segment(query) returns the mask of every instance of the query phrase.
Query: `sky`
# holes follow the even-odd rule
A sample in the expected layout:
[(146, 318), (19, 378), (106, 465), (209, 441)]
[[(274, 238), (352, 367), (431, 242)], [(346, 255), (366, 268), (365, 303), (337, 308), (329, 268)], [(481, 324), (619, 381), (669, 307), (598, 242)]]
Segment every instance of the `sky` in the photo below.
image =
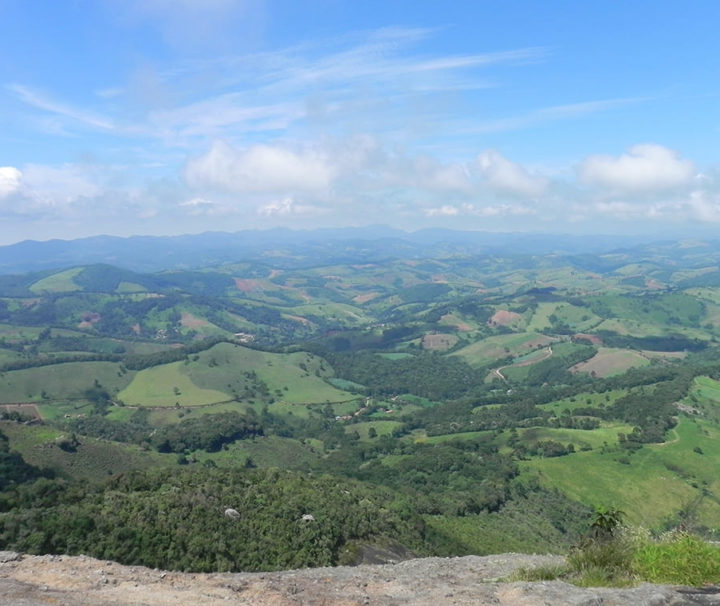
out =
[(174, 234), (286, 227), (301, 229), (382, 224), (410, 231), (428, 227), (504, 232), (597, 233), (682, 237), (720, 233), (720, 2), (713, 0), (536, 1), (315, 0), (0, 0), (0, 245), (23, 240), (70, 239), (94, 235)]

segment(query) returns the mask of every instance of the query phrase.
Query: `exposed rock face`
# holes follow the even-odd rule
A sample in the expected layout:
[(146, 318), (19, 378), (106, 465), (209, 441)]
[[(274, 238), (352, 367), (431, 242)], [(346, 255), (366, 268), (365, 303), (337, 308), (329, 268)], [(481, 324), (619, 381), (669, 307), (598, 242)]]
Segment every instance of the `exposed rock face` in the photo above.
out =
[(141, 567), (127, 567), (82, 556), (19, 556), (10, 552), (0, 552), (0, 606), (38, 606), (52, 604), (63, 606), (161, 606), (193, 605), (214, 606), (230, 604), (261, 606), (401, 606), (406, 605), (429, 606), (453, 605), (460, 606), (669, 606), (720, 605), (720, 588), (691, 589), (647, 584), (627, 589), (583, 589), (558, 581), (534, 583), (499, 581), (520, 567), (560, 564), (561, 557), (512, 554), (478, 557), (416, 559), (388, 565), (328, 568), (266, 573), (193, 574), (153, 570)]

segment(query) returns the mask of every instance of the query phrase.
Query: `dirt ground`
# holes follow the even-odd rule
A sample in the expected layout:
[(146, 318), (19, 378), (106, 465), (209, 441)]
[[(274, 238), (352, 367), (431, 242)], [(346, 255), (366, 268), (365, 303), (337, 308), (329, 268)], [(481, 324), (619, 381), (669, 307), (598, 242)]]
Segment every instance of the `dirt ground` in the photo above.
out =
[(661, 606), (720, 605), (720, 587), (696, 590), (646, 584), (628, 589), (589, 589), (575, 587), (558, 581), (533, 583), (501, 581), (519, 567), (529, 567), (561, 563), (560, 557), (513, 554), (479, 557), (417, 559), (391, 564), (311, 569), (266, 573), (193, 574), (124, 566), (83, 556), (21, 556), (12, 552), (0, 552), (0, 606), (166, 606), (189, 605), (216, 606), (229, 604), (261, 606), (442, 606), (446, 605), (467, 606)]

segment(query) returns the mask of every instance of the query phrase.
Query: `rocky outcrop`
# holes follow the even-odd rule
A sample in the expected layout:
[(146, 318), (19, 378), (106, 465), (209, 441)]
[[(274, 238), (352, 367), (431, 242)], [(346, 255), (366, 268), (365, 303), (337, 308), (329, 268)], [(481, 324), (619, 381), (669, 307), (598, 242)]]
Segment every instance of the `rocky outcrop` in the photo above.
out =
[(311, 569), (266, 573), (193, 574), (124, 566), (83, 556), (22, 556), (8, 552), (0, 552), (0, 606), (37, 606), (51, 604), (63, 606), (148, 606), (192, 605), (215, 606), (231, 604), (261, 606), (438, 606), (442, 605), (471, 606), (667, 606), (720, 605), (720, 588), (713, 587), (698, 589), (644, 584), (633, 588), (614, 589), (600, 588), (579, 588), (559, 581), (531, 583), (502, 581), (519, 568), (563, 563), (561, 557), (514, 554), (477, 557), (414, 559), (393, 564)]

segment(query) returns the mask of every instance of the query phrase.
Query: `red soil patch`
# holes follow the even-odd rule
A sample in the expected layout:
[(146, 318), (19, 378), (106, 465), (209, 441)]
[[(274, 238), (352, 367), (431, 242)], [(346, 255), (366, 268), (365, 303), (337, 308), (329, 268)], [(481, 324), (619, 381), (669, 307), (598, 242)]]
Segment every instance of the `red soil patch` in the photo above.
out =
[(463, 332), (468, 332), (472, 330), (472, 327), (468, 324), (464, 322), (458, 320), (452, 317), (451, 314), (447, 314), (441, 317), (441, 321), (448, 325), (456, 327), (459, 330)]
[(308, 325), (310, 324), (310, 321), (306, 318), (299, 316), (286, 314), (284, 317), (295, 321), (307, 326)]
[(514, 323), (523, 317), (520, 314), (506, 310), (499, 310), (492, 316), (488, 322), (489, 325), (496, 325), (508, 326)]
[(86, 312), (82, 317), (82, 321), (78, 325), (79, 328), (91, 328), (95, 324), (101, 319), (101, 314), (94, 312)]
[(644, 357), (638, 352), (627, 350), (619, 350), (617, 351), (601, 351), (592, 358), (586, 361), (578, 363), (569, 369), (572, 372), (582, 372), (593, 374), (598, 377), (604, 377), (625, 372), (630, 368), (644, 365)]
[(373, 292), (369, 293), (361, 294), (353, 298), (353, 301), (361, 304), (369, 301), (379, 296), (379, 293)]
[(602, 345), (603, 341), (599, 336), (585, 333), (578, 333), (574, 335), (573, 334), (573, 338), (577, 340), (584, 340), (589, 342), (595, 345)]
[(243, 292), (247, 293), (263, 289), (259, 281), (254, 279), (245, 279), (235, 278), (234, 281), (237, 289)]
[(27, 417), (33, 417), (41, 420), (42, 418), (35, 404), (33, 403), (18, 403), (16, 404), (8, 404), (0, 405), (0, 409), (9, 413), (12, 412), (17, 412)]
[(457, 343), (458, 339), (457, 335), (447, 334), (426, 334), (422, 340), (422, 345), (424, 349), (429, 350), (445, 351), (451, 348)]
[(180, 324), (185, 327), (190, 328), (198, 328), (210, 325), (206, 320), (199, 318), (188, 312), (182, 312), (181, 317)]

